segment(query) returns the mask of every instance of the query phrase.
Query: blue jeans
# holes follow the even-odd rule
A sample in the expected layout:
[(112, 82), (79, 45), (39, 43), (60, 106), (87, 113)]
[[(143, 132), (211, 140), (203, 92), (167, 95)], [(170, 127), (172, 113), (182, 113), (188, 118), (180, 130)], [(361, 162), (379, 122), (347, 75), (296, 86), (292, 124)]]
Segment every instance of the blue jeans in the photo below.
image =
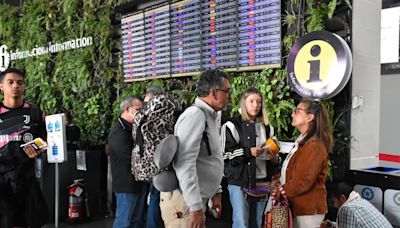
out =
[[(232, 219), (233, 217), (233, 223), (232, 228), (255, 227), (260, 228), (262, 223), (262, 218), (263, 214), (266, 204), (266, 200), (253, 203), (250, 203), (245, 199), (244, 194), (240, 186), (234, 185), (229, 184), (227, 188), (229, 192), (231, 205), (233, 210)], [(255, 221), (257, 224), (251, 224), (251, 221)]]
[(113, 228), (143, 228), (143, 215), (145, 198), (146, 194), (144, 193), (134, 194), (136, 193), (115, 193), (117, 203), (116, 208), (116, 216), (113, 224)]
[(160, 205), (160, 192), (155, 188), (153, 184), (150, 184), (149, 195), (150, 200), (149, 203), (147, 211), (147, 228), (160, 228), (164, 227), (164, 223), (161, 217)]

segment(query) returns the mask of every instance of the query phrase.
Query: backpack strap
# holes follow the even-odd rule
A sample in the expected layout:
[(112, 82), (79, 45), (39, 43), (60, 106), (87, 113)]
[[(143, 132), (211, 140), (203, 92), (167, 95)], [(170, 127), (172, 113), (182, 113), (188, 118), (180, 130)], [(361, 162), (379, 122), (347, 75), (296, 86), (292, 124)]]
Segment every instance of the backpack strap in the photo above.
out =
[[(208, 154), (210, 156), (212, 155), (210, 146), (208, 136), (206, 130), (203, 132), (203, 138), (201, 138), (205, 141)], [(207, 128), (207, 124), (206, 122), (206, 126), (205, 130)]]
[(143, 147), (144, 142), (143, 135), (141, 130), (143, 123), (140, 123), (138, 127), (137, 128), (136, 133), (136, 137), (134, 141), (134, 146), (137, 145), (138, 145), (140, 150), (139, 151), (140, 158), (141, 157), (143, 157), (144, 153), (144, 145)]
[(203, 139), (206, 145), (207, 151), (209, 156), (213, 155), (212, 154), (209, 142), (209, 139), (206, 131), (208, 126), (207, 121), (207, 117), (205, 112), (199, 107), (194, 104), (192, 105), (195, 106), (202, 111), (205, 117), (205, 128), (203, 134), (202, 141)]

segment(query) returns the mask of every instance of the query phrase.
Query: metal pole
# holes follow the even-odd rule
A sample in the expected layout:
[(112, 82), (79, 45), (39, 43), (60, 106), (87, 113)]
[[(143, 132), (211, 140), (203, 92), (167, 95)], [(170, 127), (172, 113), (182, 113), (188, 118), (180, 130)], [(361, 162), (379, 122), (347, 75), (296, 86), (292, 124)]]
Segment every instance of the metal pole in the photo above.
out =
[(55, 163), (55, 228), (57, 228), (59, 223), (58, 219), (59, 199), (59, 176), (58, 163)]

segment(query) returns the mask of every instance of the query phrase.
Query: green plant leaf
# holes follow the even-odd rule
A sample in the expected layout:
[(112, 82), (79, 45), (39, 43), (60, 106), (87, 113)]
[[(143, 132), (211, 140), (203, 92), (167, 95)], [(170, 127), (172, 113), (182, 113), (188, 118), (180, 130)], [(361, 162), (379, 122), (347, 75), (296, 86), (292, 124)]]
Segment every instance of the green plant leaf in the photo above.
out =
[(327, 16), (330, 20), (331, 19), (335, 11), (337, 4), (337, 0), (331, 0), (328, 5), (327, 8)]

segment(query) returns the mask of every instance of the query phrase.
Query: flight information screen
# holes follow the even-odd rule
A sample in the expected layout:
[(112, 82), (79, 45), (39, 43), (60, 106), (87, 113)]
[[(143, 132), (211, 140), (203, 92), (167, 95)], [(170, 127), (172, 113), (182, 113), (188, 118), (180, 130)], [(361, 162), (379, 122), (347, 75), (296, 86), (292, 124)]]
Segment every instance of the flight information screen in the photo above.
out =
[(188, 76), (198, 74), (202, 70), (219, 68), (229, 71), (243, 71), (260, 70), (267, 67), (276, 68), (281, 66), (281, 5), (280, 0), (185, 0), (171, 2), (145, 9), (125, 16), (121, 19), (123, 56), (123, 69), (125, 82), (145, 79)]

